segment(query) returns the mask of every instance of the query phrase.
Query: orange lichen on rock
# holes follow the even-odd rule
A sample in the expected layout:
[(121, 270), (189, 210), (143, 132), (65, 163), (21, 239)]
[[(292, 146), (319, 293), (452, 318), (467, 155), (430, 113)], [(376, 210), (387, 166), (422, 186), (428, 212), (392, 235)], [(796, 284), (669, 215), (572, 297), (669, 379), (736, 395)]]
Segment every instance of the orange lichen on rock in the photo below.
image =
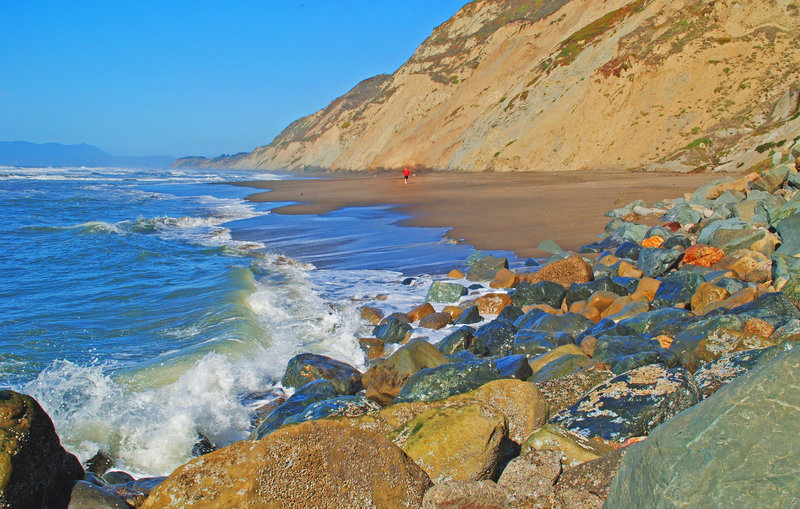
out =
[(696, 244), (687, 248), (684, 254), (684, 257), (681, 263), (683, 265), (695, 265), (709, 268), (722, 259), (726, 254), (719, 248), (701, 244)]

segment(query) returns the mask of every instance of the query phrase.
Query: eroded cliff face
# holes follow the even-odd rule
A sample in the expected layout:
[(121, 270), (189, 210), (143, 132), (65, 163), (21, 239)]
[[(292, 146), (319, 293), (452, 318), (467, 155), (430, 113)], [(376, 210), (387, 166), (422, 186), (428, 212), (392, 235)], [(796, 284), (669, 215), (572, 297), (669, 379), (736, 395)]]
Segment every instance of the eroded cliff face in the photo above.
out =
[(798, 104), (800, 97), (800, 2), (793, 0), (507, 0), (478, 0), (467, 5), (434, 32), (396, 73), (367, 79), (324, 109), (294, 122), (269, 144), (246, 154), (212, 160), (185, 159), (184, 164), (226, 166), (238, 168), (364, 170), (409, 166), (439, 169), (477, 171), (624, 169), (638, 168), (679, 170), (748, 168), (763, 163), (770, 148), (782, 146), (800, 135)]

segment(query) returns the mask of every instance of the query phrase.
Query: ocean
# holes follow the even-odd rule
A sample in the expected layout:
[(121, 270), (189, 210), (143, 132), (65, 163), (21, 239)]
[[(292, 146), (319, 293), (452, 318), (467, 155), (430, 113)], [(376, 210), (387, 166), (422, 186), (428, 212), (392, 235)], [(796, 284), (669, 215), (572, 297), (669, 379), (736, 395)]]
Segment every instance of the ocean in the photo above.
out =
[(462, 264), (473, 248), (445, 238), (446, 229), (398, 226), (404, 217), (387, 206), (343, 209), (321, 215), (281, 215), (270, 211), (282, 203), (249, 203), (245, 198), (257, 190), (224, 184), (237, 181), (294, 178), (286, 174), (238, 171), (137, 170), (113, 168), (0, 168), (0, 282), (0, 386), (33, 395), (52, 418), (63, 445), (83, 462), (101, 450), (115, 459), (115, 467), (139, 475), (165, 475), (189, 460), (200, 435), (221, 447), (249, 435), (256, 394), (277, 386), (290, 358), (301, 352), (321, 353), (365, 369), (357, 338), (371, 335), (360, 319), (360, 307), (368, 303), (387, 312), (408, 311), (422, 302), (432, 280)]

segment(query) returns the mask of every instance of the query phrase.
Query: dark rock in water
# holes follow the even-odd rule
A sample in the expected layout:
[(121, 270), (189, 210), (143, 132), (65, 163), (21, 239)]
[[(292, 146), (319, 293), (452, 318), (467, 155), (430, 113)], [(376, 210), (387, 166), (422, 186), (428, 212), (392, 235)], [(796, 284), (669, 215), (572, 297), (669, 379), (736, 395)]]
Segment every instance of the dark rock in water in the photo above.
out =
[(679, 358), (675, 353), (662, 348), (657, 341), (648, 340), (638, 336), (603, 336), (597, 339), (592, 358), (596, 361), (603, 362), (611, 366), (613, 372), (617, 374), (645, 365), (659, 363), (669, 367), (673, 367), (679, 365)]
[(407, 286), (411, 285), (415, 282), (415, 278), (411, 277), (405, 279), (400, 283)]
[(523, 316), (524, 312), (518, 307), (512, 304), (504, 307), (496, 318), (505, 320), (513, 324), (514, 321)]
[(575, 338), (575, 343), (579, 345), (582, 343), (583, 339), (590, 336), (598, 338), (602, 336), (627, 336), (636, 334), (638, 332), (627, 326), (621, 322), (617, 323), (607, 318), (604, 318)]
[(699, 398), (697, 389), (690, 373), (682, 367), (668, 369), (658, 364), (651, 364), (624, 373), (597, 387), (576, 403), (552, 417), (551, 422), (559, 424), (572, 431), (587, 437), (594, 437), (621, 442), (633, 437), (646, 435), (655, 427), (685, 409), (697, 403)]
[(743, 375), (698, 404), (655, 429), (645, 441), (630, 446), (611, 485), (606, 507), (623, 508), (642, 507), (642, 501), (664, 501), (663, 506), (678, 504), (687, 507), (792, 507), (800, 497), (800, 458), (794, 445), (800, 432), (800, 421), (797, 417), (797, 403), (800, 399), (800, 349), (795, 348)]
[(111, 494), (124, 500), (133, 507), (141, 507), (148, 496), (156, 487), (167, 479), (167, 477), (149, 477), (147, 478), (142, 478), (122, 484), (113, 485), (109, 485), (103, 488), (106, 492)]
[(468, 324), (477, 323), (483, 320), (483, 317), (481, 316), (477, 305), (472, 305), (463, 310), (463, 311), (459, 317), (455, 322), (457, 324)]
[(457, 302), (460, 298), (462, 296), (467, 294), (467, 288), (459, 284), (436, 281), (431, 284), (431, 286), (425, 298), (425, 302), (450, 303)]
[(748, 350), (726, 354), (715, 360), (702, 365), (694, 372), (694, 377), (701, 399), (705, 399), (725, 385), (731, 382), (743, 374), (748, 372), (757, 366), (774, 358), (785, 351), (790, 350), (795, 346), (788, 342), (785, 346), (775, 346), (762, 349)]
[(671, 322), (679, 324), (681, 329), (688, 323), (696, 321), (695, 316), (690, 312), (684, 309), (669, 307), (665, 307), (651, 311), (620, 321), (619, 324), (629, 327), (636, 332), (640, 334), (650, 334), (657, 335), (661, 333), (664, 325)]
[(339, 394), (333, 383), (327, 380), (317, 380), (307, 384), (299, 389), (284, 403), (277, 408), (264, 419), (249, 436), (249, 440), (259, 440), (281, 426), (285, 419), (304, 410), (304, 409), (316, 402), (337, 397)]
[(289, 362), (284, 376), (281, 382), (284, 387), (292, 387), (299, 388), (314, 380), (325, 379), (332, 382), (341, 395), (354, 394), (362, 389), (361, 378), (361, 373), (351, 365), (323, 355), (304, 353), (295, 356)]
[(648, 277), (657, 278), (676, 268), (683, 257), (683, 252), (678, 250), (658, 248), (642, 248), (639, 254), (638, 263), (638, 268)]
[(212, 452), (217, 449), (216, 445), (205, 435), (202, 433), (198, 432), (197, 440), (193, 447), (192, 452), (192, 457), (197, 457)]
[(360, 395), (353, 396), (342, 396), (314, 403), (302, 411), (287, 418), (283, 423), (284, 426), (303, 422), (311, 420), (316, 420), (331, 417), (354, 417), (376, 413), (382, 408), (379, 404)]
[(103, 480), (110, 485), (127, 483), (136, 480), (133, 476), (123, 471), (109, 471), (102, 476)]
[(427, 368), (419, 371), (410, 377), (394, 401), (394, 403), (417, 401), (433, 401), (468, 392), (494, 380), (501, 379), (500, 374), (495, 363), (489, 360), (484, 361), (447, 364), (432, 368)]
[(514, 326), (521, 330), (530, 328), (534, 323), (547, 313), (540, 309), (533, 309), (525, 314), (514, 321)]
[(467, 326), (463, 326), (446, 336), (437, 346), (438, 350), (446, 355), (451, 355), (462, 350), (467, 350), (470, 348), (475, 331), (472, 327)]
[(90, 471), (85, 471), (83, 480), (91, 483), (97, 486), (103, 487), (108, 484), (103, 480), (101, 476)]
[(680, 248), (685, 249), (692, 245), (692, 243), (690, 239), (683, 235), (677, 234), (666, 239), (664, 243), (661, 247), (665, 249), (669, 249)]
[(104, 451), (100, 450), (91, 458), (85, 462), (84, 467), (86, 471), (99, 475), (101, 475), (107, 471), (113, 464), (113, 459), (106, 453)]
[(575, 284), (570, 285), (565, 294), (565, 298), (567, 306), (571, 306), (574, 302), (587, 300), (595, 293), (599, 291), (605, 291), (614, 293), (620, 296), (628, 295), (630, 292), (626, 287), (620, 284), (609, 277), (604, 277), (587, 283)]
[(532, 375), (532, 371), (526, 356), (518, 354), (495, 359), (495, 363), (501, 378), (513, 378), (521, 380), (526, 380)]
[(636, 242), (627, 241), (623, 243), (615, 250), (614, 255), (619, 258), (625, 258), (631, 260), (638, 260), (639, 256), (642, 246)]
[(538, 331), (561, 332), (565, 332), (576, 338), (587, 329), (594, 325), (594, 322), (582, 315), (574, 313), (566, 313), (562, 315), (554, 315), (546, 314), (537, 320), (531, 328)]
[(84, 478), (84, 471), (78, 459), (63, 449), (49, 416), (32, 397), (7, 390), (0, 392), (0, 449), (2, 453), (0, 464), (0, 506), (13, 508), (42, 507), (65, 507), (68, 501), (73, 482)]
[(544, 281), (534, 284), (523, 281), (515, 288), (509, 291), (508, 294), (511, 298), (514, 305), (520, 307), (531, 305), (546, 304), (554, 308), (560, 308), (562, 302), (566, 291), (562, 285), (549, 281)]
[(558, 378), (572, 374), (592, 363), (592, 360), (586, 356), (581, 354), (567, 354), (558, 357), (538, 369), (531, 379), (532, 382), (540, 382)]
[(674, 272), (662, 279), (662, 281), (651, 303), (651, 309), (670, 306), (674, 306), (678, 304), (688, 304), (698, 288), (705, 280), (702, 275), (687, 271), (682, 270)]
[(469, 350), (473, 353), (480, 356), (504, 356), (512, 353), (514, 338), (517, 332), (517, 328), (508, 321), (501, 319), (496, 319), (477, 329)]
[(412, 328), (409, 324), (395, 318), (390, 318), (385, 324), (374, 327), (373, 335), (386, 343), (398, 343), (403, 341), (406, 339), (406, 335), (411, 332)]
[(791, 320), (800, 318), (800, 312), (784, 294), (779, 292), (767, 293), (762, 295), (754, 301), (737, 307), (730, 310), (729, 313), (745, 318), (761, 318), (777, 328), (785, 324)]
[[(129, 509), (133, 507), (123, 499), (108, 492), (102, 488), (86, 481), (77, 481), (71, 489), (71, 493), (68, 499), (70, 509)], [(62, 507), (68, 507), (65, 503)]]
[(536, 259), (532, 258), (528, 258), (527, 260), (526, 258), (524, 265), (527, 267), (538, 267), (541, 265)]
[(513, 353), (526, 356), (532, 358), (542, 354), (548, 352), (561, 345), (574, 343), (572, 336), (564, 332), (555, 332), (532, 330), (528, 329), (518, 331), (515, 337), (513, 345)]
[(466, 277), (470, 280), (477, 281), (491, 281), (500, 269), (508, 268), (508, 262), (506, 258), (501, 258), (490, 255), (486, 255), (479, 258), (472, 263)]
[(485, 287), (481, 284), (475, 283), (468, 286), (467, 289), (471, 291), (482, 289)]

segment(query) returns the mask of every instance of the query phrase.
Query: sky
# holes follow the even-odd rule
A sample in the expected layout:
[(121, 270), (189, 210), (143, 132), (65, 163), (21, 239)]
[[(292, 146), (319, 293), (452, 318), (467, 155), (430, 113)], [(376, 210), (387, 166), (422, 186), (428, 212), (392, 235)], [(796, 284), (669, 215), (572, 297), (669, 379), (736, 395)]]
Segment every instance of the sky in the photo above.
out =
[(434, 29), (458, 11), (468, 0), (275, 0), (181, 1), (177, 0), (101, 1), (0, 0), (0, 141), (56, 142), (66, 144), (89, 143), (115, 155), (213, 156), (248, 151), (268, 143), (291, 122), (320, 109), (365, 78), (397, 70)]

